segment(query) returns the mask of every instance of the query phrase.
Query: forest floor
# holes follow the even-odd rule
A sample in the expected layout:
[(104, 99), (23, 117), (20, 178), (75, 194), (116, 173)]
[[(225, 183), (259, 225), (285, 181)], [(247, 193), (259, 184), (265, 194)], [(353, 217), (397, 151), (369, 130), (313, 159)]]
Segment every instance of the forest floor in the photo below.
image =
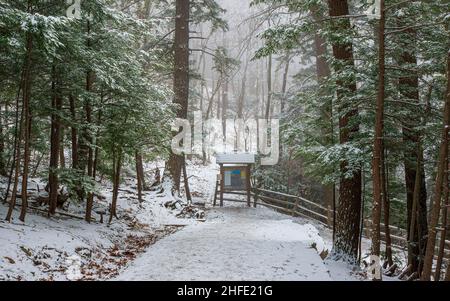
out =
[[(0, 202), (0, 280), (218, 280), (364, 280), (364, 273), (351, 267), (344, 263), (322, 258), (331, 248), (331, 234), (329, 229), (309, 219), (290, 217), (266, 208), (250, 208), (226, 201), (223, 208), (214, 208), (210, 203), (215, 190), (216, 167), (190, 164), (188, 168), (194, 203), (205, 210), (205, 219), (199, 220), (176, 217), (179, 211), (166, 209), (167, 198), (152, 192), (145, 192), (143, 204), (137, 201), (135, 184), (131, 177), (126, 179), (119, 194), (118, 210), (119, 218), (110, 225), (100, 223), (97, 215), (94, 223), (88, 224), (81, 220), (59, 215), (49, 218), (42, 212), (30, 210), (25, 223), (18, 221), (20, 206), (14, 211), (12, 224), (3, 220), (8, 206)], [(112, 187), (106, 181), (102, 187), (105, 205), (110, 201)], [(68, 212), (81, 217), (84, 209), (76, 204), (70, 204)], [(29, 185), (44, 185), (37, 179), (33, 179)], [(147, 166), (145, 170), (153, 170), (157, 163)]]

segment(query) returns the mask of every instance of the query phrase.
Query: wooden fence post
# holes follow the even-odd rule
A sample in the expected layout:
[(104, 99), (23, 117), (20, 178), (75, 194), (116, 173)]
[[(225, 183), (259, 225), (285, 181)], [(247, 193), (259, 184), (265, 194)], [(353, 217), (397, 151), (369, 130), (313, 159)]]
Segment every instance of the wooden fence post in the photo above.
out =
[(259, 195), (259, 191), (256, 187), (256, 189), (254, 189), (254, 208), (257, 208), (257, 202)]
[(328, 205), (327, 215), (327, 219), (328, 227), (331, 228), (333, 227), (333, 219), (332, 210), (330, 205)]
[(294, 205), (292, 209), (292, 216), (294, 217), (296, 216), (299, 203), (299, 199), (297, 197), (294, 203)]

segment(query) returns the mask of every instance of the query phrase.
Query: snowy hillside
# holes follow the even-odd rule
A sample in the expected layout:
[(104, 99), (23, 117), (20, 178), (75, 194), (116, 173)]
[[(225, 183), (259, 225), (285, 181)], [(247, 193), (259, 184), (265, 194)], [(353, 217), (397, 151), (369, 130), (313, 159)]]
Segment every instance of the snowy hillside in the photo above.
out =
[[(119, 219), (110, 225), (97, 222), (90, 224), (72, 217), (60, 216), (49, 218), (37, 211), (30, 215), (25, 223), (19, 222), (15, 211), (13, 223), (0, 221), (0, 280), (104, 280), (108, 279), (123, 280), (348, 280), (362, 279), (359, 275), (353, 273), (345, 264), (322, 260), (320, 253), (331, 249), (331, 241), (321, 236), (318, 229), (329, 237), (323, 227), (305, 219), (289, 217), (265, 208), (247, 208), (243, 205), (237, 206), (227, 201), (224, 208), (212, 208), (211, 201), (215, 186), (216, 167), (190, 164), (188, 170), (195, 204), (205, 205), (206, 220), (185, 219), (176, 217), (176, 212), (163, 207), (167, 199), (153, 192), (145, 194), (145, 201), (141, 204), (136, 200), (134, 183), (129, 182), (121, 189), (119, 203)], [(103, 193), (109, 201), (111, 187), (105, 183)], [(6, 214), (7, 206), (0, 203), (0, 217)], [(76, 213), (79, 208), (69, 205), (69, 212)], [(75, 271), (80, 267), (80, 275)]]

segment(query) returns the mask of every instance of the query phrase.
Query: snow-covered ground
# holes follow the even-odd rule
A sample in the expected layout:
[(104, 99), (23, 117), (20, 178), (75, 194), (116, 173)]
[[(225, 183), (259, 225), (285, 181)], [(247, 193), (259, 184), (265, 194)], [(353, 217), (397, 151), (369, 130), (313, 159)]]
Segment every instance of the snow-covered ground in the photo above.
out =
[(319, 254), (323, 249), (328, 247), (319, 234), (318, 230), (310, 223), (300, 224), (283, 215), (269, 209), (257, 208), (236, 207), (227, 203), (227, 207), (208, 210), (206, 222), (193, 224), (178, 232), (163, 239), (151, 247), (115, 279), (120, 280), (160, 280), (164, 281), (173, 280), (185, 281), (192, 280), (254, 280), (259, 281), (292, 280), (317, 280), (321, 281), (338, 280), (355, 280), (359, 279), (356, 275), (352, 275), (349, 269), (343, 264), (332, 261), (323, 261)]
[[(205, 219), (197, 220), (176, 217), (177, 212), (164, 207), (169, 197), (152, 192), (145, 193), (145, 201), (140, 204), (137, 200), (134, 181), (128, 180), (122, 186), (119, 197), (118, 210), (120, 219), (109, 225), (96, 222), (89, 225), (81, 220), (60, 216), (51, 218), (33, 211), (29, 212), (25, 223), (18, 221), (18, 205), (12, 223), (3, 221), (8, 206), (0, 203), (0, 280), (105, 280), (109, 279), (120, 280), (363, 280), (362, 274), (343, 263), (321, 258), (331, 249), (331, 237), (330, 230), (311, 220), (291, 217), (266, 208), (248, 208), (241, 204), (226, 202), (224, 208), (213, 208), (211, 202), (214, 193), (217, 168), (213, 165), (189, 164), (188, 169), (194, 203), (205, 208)], [(109, 203), (111, 196), (111, 185), (105, 182), (101, 191)], [(158, 162), (146, 165), (146, 170), (150, 171), (163, 166)], [(69, 209), (71, 213), (81, 214), (83, 209), (73, 205)]]
[[(108, 217), (104, 216), (104, 223), (99, 223), (99, 216), (94, 214), (95, 221), (90, 225), (80, 219), (58, 215), (48, 219), (45, 206), (41, 208), (42, 212), (29, 209), (25, 223), (19, 221), (20, 199), (14, 211), (11, 224), (4, 220), (9, 205), (0, 202), (0, 280), (69, 280), (73, 279), (96, 280), (108, 279), (114, 276), (147, 247), (166, 235), (178, 230), (177, 224), (190, 224), (193, 220), (184, 220), (176, 217), (175, 212), (164, 208), (165, 198), (155, 197), (156, 193), (147, 192), (143, 195), (145, 200), (142, 204), (138, 203), (134, 180), (126, 179), (120, 190), (118, 204), (118, 220), (114, 219), (111, 225), (107, 225)], [(105, 182), (102, 186), (101, 194), (106, 197), (102, 204), (106, 207), (111, 200), (111, 194), (112, 188), (110, 183)], [(73, 215), (83, 217), (84, 206), (71, 202), (68, 211)], [(32, 179), (29, 185), (31, 189), (30, 195), (35, 195), (37, 183), (41, 188), (41, 195), (44, 185), (37, 179)], [(81, 275), (73, 277), (70, 268), (79, 266)], [(5, 186), (5, 181), (1, 181), (0, 185)]]

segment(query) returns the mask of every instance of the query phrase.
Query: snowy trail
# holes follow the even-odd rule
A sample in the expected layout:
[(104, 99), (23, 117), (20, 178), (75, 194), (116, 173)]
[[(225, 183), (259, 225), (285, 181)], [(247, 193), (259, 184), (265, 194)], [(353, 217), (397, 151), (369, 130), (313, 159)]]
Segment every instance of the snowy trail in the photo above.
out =
[(116, 280), (156, 280), (165, 281), (176, 280), (180, 281), (199, 280), (254, 280), (259, 281), (268, 280), (333, 280), (329, 267), (320, 257), (311, 245), (314, 241), (320, 251), (324, 248), (324, 244), (315, 227), (309, 224), (302, 225), (294, 222), (287, 217), (265, 208), (226, 207), (211, 209), (207, 214), (207, 222), (190, 225), (178, 232), (160, 241), (151, 247), (131, 264)]

